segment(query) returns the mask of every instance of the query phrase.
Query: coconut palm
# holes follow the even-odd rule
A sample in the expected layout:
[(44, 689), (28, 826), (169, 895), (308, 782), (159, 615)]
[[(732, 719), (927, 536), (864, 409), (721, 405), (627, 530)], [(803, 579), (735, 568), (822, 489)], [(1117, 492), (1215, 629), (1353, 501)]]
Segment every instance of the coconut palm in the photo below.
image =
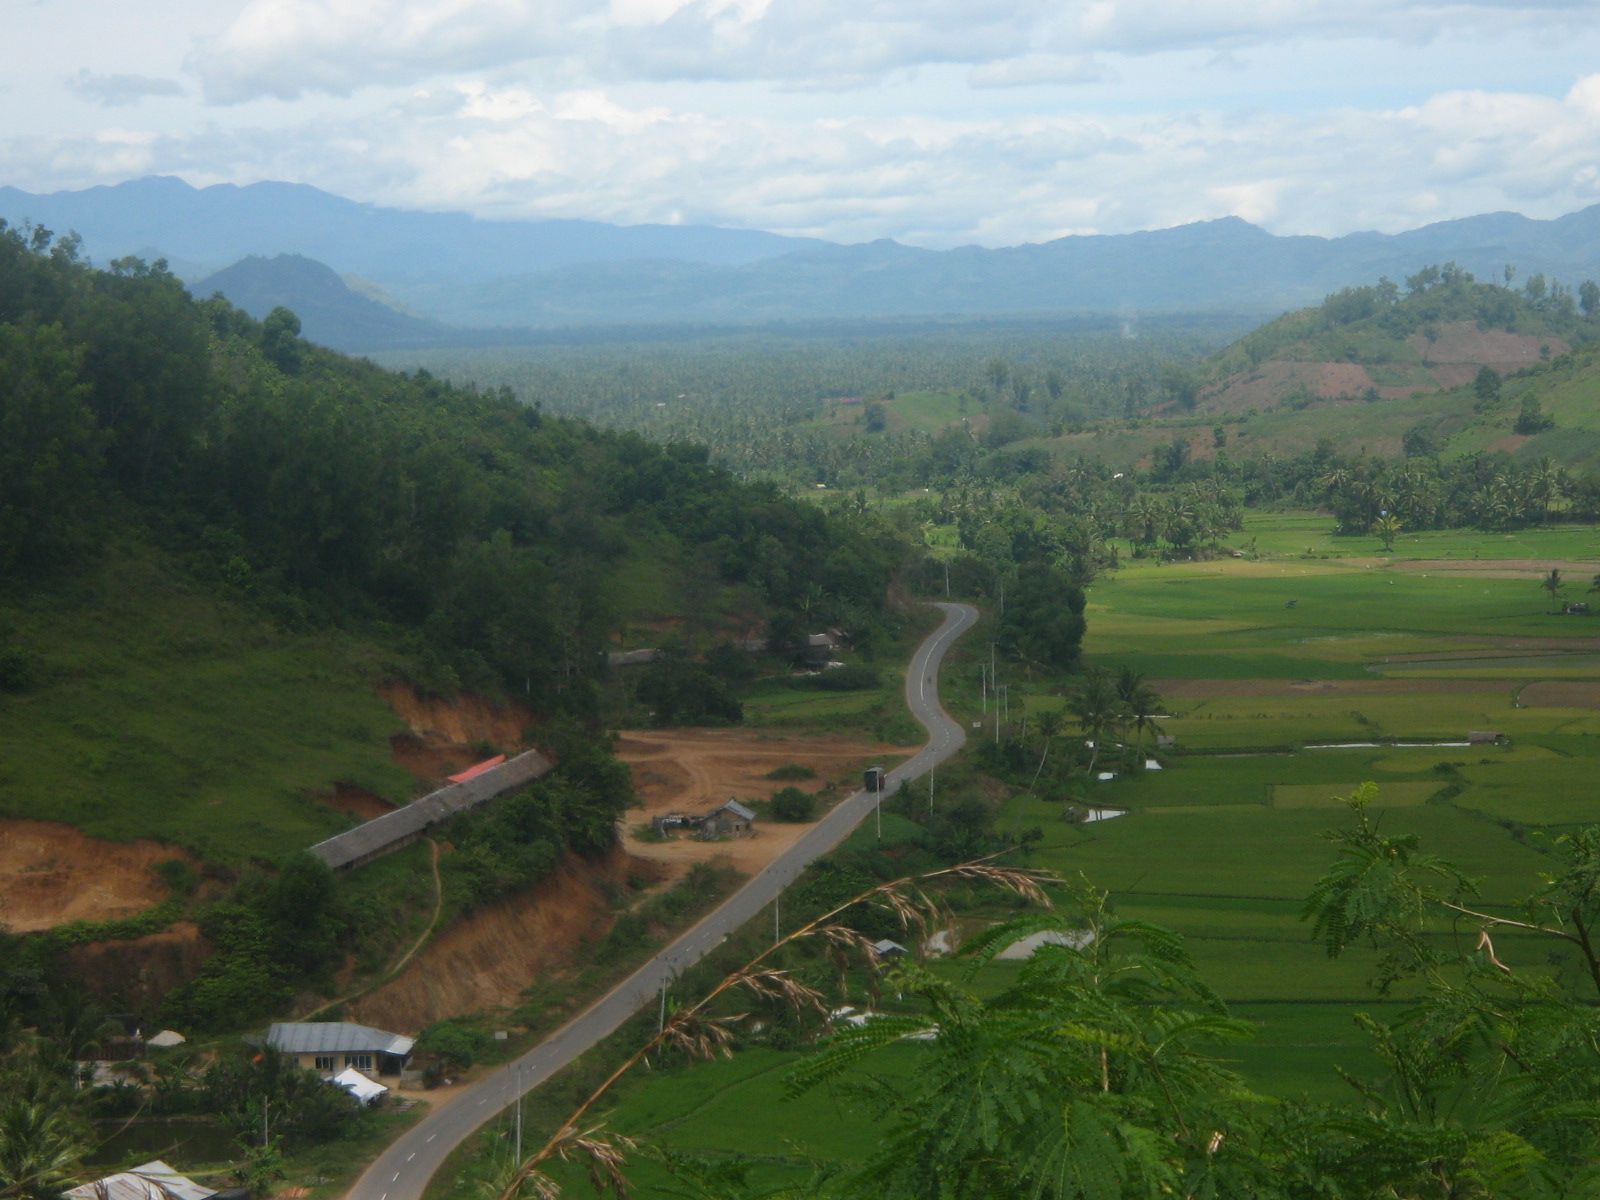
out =
[(1161, 697), (1148, 683), (1143, 675), (1125, 666), (1119, 673), (1117, 678), (1116, 691), (1127, 721), (1132, 726), (1136, 742), (1147, 732), (1154, 738), (1161, 730), (1155, 719), (1163, 706)]
[(1126, 711), (1121, 697), (1109, 671), (1102, 667), (1092, 666), (1086, 669), (1082, 682), (1067, 698), (1067, 710), (1075, 716), (1079, 726), (1089, 736), (1091, 752), (1088, 771), (1092, 776), (1106, 737), (1124, 718)]
[(1034, 724), (1043, 742), (1043, 750), (1030, 787), (1030, 792), (1035, 788), (1052, 745), (1053, 740), (1061, 731), (1065, 723), (1065, 717), (1061, 711), (1048, 710), (1039, 714)]

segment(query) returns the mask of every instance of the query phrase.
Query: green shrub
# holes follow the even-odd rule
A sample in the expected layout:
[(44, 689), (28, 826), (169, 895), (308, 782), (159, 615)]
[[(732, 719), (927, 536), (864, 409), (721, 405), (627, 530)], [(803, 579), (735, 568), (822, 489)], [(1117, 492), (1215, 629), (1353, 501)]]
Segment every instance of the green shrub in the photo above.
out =
[(493, 1048), (493, 1040), (486, 1031), (472, 1028), (453, 1020), (444, 1020), (428, 1025), (417, 1038), (416, 1051), (444, 1065), (448, 1071), (464, 1071), (483, 1059)]
[(770, 805), (773, 818), (777, 821), (791, 823), (804, 823), (814, 819), (816, 807), (815, 797), (794, 786), (790, 786), (781, 789), (772, 795)]
[(816, 675), (802, 676), (791, 680), (791, 687), (829, 691), (869, 690), (878, 687), (880, 683), (879, 673), (871, 667), (860, 664), (851, 664), (845, 666), (827, 669)]
[(185, 860), (173, 858), (153, 865), (151, 869), (166, 883), (173, 899), (189, 899), (197, 891), (200, 880), (199, 874), (193, 866)]
[(19, 693), (26, 691), (37, 683), (37, 671), (31, 657), (15, 647), (0, 648), (0, 691)]
[(766, 774), (767, 779), (775, 781), (809, 780), (816, 778), (816, 772), (813, 768), (799, 764), (785, 764)]

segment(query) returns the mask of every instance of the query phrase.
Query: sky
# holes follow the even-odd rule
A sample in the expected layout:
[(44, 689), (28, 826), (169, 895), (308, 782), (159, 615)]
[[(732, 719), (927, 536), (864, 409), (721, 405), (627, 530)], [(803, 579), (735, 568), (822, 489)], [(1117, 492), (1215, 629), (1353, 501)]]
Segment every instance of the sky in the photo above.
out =
[(166, 173), (200, 186), (268, 179), (307, 183), (360, 201), (503, 218), (575, 217), (608, 221), (714, 224), (855, 242), (885, 237), (932, 248), (1011, 245), (1082, 233), (1119, 233), (1236, 215), (1282, 235), (1401, 229), (1501, 209), (1547, 219), (1600, 201), (1600, 0), (245, 0), (0, 0), (0, 184), (49, 192)]

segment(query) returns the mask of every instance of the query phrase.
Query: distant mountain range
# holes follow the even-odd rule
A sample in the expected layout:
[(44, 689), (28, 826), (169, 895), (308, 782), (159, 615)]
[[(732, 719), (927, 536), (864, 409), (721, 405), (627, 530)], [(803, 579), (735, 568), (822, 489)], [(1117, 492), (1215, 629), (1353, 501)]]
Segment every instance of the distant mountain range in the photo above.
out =
[[(196, 189), (176, 178), (152, 177), (110, 187), (39, 195), (0, 187), (0, 217), (82, 234), (86, 252), (100, 263), (123, 254), (166, 257), (200, 294), (219, 289), (247, 309), (273, 294), (293, 309), (318, 304), (323, 314), (306, 325), (347, 351), (497, 337), (489, 329), (926, 317), (985, 317), (1083, 313), (1232, 312), (1264, 315), (1315, 303), (1339, 287), (1410, 275), (1427, 263), (1453, 261), (1487, 279), (1513, 263), (1523, 277), (1538, 271), (1574, 284), (1600, 274), (1600, 205), (1550, 221), (1497, 213), (1434, 224), (1401, 234), (1358, 233), (1336, 238), (1273, 235), (1236, 217), (1126, 235), (1077, 236), (1010, 248), (933, 251), (883, 241), (847, 246), (758, 232), (693, 226), (617, 226), (585, 221), (486, 221), (462, 214), (401, 211), (349, 201), (305, 185), (274, 183)], [(251, 255), (257, 259), (218, 274), (216, 269)], [(329, 265), (326, 273), (311, 271), (304, 258)], [(359, 277), (352, 291), (338, 275)]]
[(97, 265), (125, 255), (164, 255), (186, 279), (206, 275), (250, 255), (298, 254), (328, 263), (338, 270), (389, 283), (443, 282), (472, 285), (509, 274), (639, 258), (665, 258), (706, 264), (737, 265), (823, 243), (755, 231), (668, 225), (619, 226), (582, 220), (489, 221), (462, 214), (389, 209), (352, 201), (306, 185), (277, 182), (195, 188), (178, 178), (151, 176), (107, 187), (38, 195), (0, 186), (0, 217), (14, 224), (26, 219), (60, 232), (77, 231)]

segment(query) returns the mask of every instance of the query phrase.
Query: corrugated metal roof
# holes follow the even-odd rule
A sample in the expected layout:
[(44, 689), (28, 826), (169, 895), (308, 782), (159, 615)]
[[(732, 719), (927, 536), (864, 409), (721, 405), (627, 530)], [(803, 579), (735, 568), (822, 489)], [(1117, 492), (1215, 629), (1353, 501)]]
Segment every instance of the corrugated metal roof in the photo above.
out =
[(466, 781), (449, 785), (313, 846), (310, 851), (334, 869), (345, 867), (443, 822), (502, 793), (542, 777), (553, 765), (537, 751), (529, 751)]
[(159, 1159), (68, 1190), (62, 1194), (75, 1200), (183, 1200), (204, 1200), (216, 1194), (216, 1190), (199, 1184), (179, 1174)]
[(415, 1039), (348, 1022), (272, 1023), (267, 1034), (267, 1044), (285, 1053), (302, 1054), (382, 1053), (398, 1055), (410, 1054)]
[(730, 798), (718, 811), (730, 811), (742, 818), (754, 821), (756, 814), (736, 800)]

